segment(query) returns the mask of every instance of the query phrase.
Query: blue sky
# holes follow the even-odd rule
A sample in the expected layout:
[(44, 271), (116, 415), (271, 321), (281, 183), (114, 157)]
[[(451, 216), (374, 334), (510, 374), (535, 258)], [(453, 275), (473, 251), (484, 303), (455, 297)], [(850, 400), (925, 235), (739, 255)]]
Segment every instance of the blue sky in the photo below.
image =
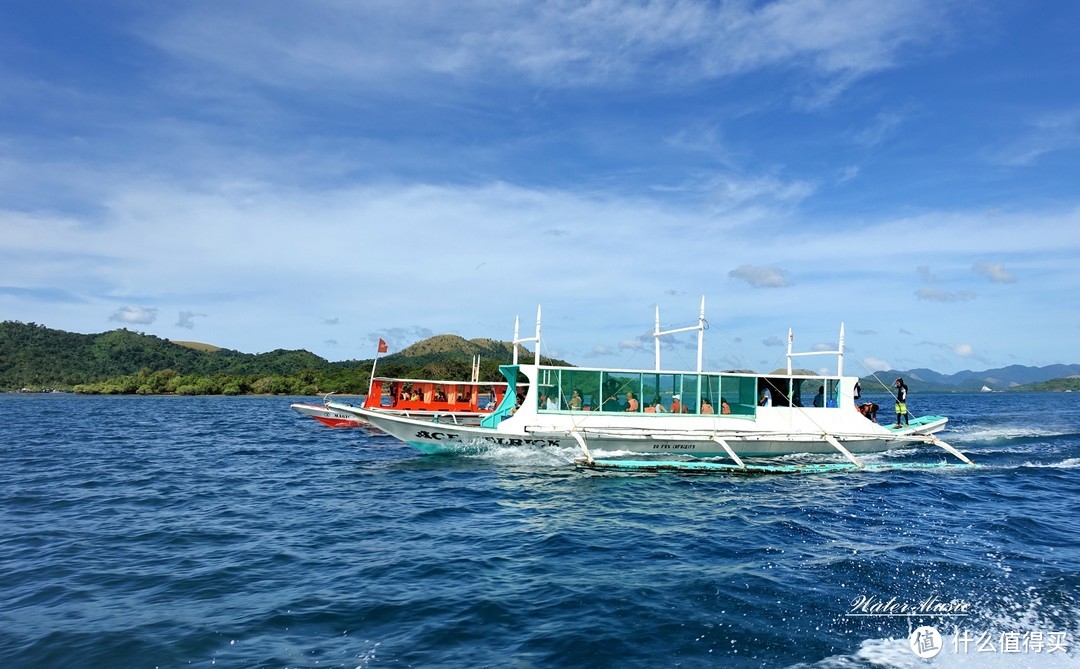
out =
[[(172, 339), (201, 341), (249, 352), (302, 347), (333, 360), (371, 357), (380, 336), (396, 349), (435, 333), (509, 340), (517, 314), (527, 331), (542, 304), (544, 351), (582, 365), (651, 366), (654, 308), (666, 328), (694, 323), (701, 295), (706, 297), (706, 367), (767, 370), (783, 366), (786, 331), (793, 327), (797, 350), (834, 346), (841, 321), (846, 324), (849, 372), (926, 366), (939, 371), (1079, 362), (1080, 301), (1080, 5), (1070, 2), (876, 0), (721, 2), (691, 0), (307, 2), (11, 2), (0, 5), (0, 318), (88, 333), (124, 327)], [(665, 344), (664, 367), (693, 367), (695, 337), (686, 334)]]

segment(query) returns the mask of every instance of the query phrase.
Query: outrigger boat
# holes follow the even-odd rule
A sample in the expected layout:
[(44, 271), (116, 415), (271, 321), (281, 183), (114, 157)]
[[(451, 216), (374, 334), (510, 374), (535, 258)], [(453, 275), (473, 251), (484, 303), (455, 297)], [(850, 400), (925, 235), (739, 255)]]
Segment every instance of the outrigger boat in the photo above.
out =
[(332, 400), (333, 393), (326, 395), (322, 406), (302, 403), (292, 404), (291, 408), (331, 427), (372, 427), (368, 420), (360, 413), (361, 409), (375, 410), (429, 422), (434, 421), (465, 425), (479, 425), (482, 418), (491, 414), (503, 398), (506, 391), (506, 383), (479, 382), (479, 355), (473, 358), (471, 381), (449, 381), (379, 377), (372, 378), (367, 395), (359, 406)]
[(333, 392), (324, 396), (324, 404), (294, 403), (290, 405), (292, 409), (329, 427), (338, 428), (368, 427), (369, 423), (364, 419), (354, 414), (342, 412), (330, 407), (331, 402), (330, 398)]
[[(844, 333), (842, 324), (837, 351), (792, 353), (793, 334), (788, 330), (787, 373), (765, 374), (702, 371), (702, 343), (705, 324), (703, 297), (697, 326), (661, 331), (658, 308), (654, 332), (656, 365), (653, 370), (597, 369), (541, 365), (539, 360), (541, 319), (538, 307), (535, 337), (519, 338), (515, 323), (513, 364), (499, 367), (510, 390), (479, 426), (433, 426), (429, 422), (379, 409), (362, 408), (356, 412), (376, 427), (427, 454), (465, 452), (503, 447), (526, 446), (556, 449), (581, 449), (580, 467), (630, 471), (676, 469), (691, 471), (717, 470), (744, 473), (784, 473), (865, 467), (856, 455), (924, 445), (938, 446), (970, 466), (970, 459), (935, 436), (949, 420), (940, 416), (923, 416), (902, 427), (881, 425), (860, 413), (855, 402), (856, 377), (843, 375)], [(660, 362), (660, 338), (665, 335), (694, 330), (698, 332), (697, 370), (693, 371), (663, 371)], [(809, 355), (837, 355), (836, 376), (793, 374), (792, 358)], [(790, 463), (748, 463), (743, 458), (771, 458), (790, 454), (841, 455), (845, 462), (809, 465), (805, 469)], [(517, 364), (517, 343), (536, 341), (535, 359), (532, 364)], [(597, 459), (596, 454), (650, 454), (649, 460)], [(656, 460), (674, 454), (679, 460)], [(695, 457), (688, 465), (685, 456)]]

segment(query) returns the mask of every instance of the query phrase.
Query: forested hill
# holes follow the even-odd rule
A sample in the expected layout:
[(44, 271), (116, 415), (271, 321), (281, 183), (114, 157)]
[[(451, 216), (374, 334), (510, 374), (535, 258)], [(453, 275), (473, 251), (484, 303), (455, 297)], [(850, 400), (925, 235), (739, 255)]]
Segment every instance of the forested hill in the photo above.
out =
[[(114, 381), (103, 392), (132, 392), (140, 388), (147, 392), (174, 392), (186, 386), (202, 392), (219, 392), (228, 385), (236, 392), (357, 392), (366, 389), (373, 359), (332, 362), (305, 350), (277, 350), (257, 355), (209, 346), (182, 345), (151, 335), (120, 329), (97, 334), (81, 334), (52, 329), (39, 324), (8, 321), (0, 323), (0, 390), (57, 388), (67, 390), (76, 386)], [(440, 379), (469, 378), (472, 355), (481, 355), (481, 379), (498, 380), (498, 365), (510, 362), (511, 344), (488, 339), (466, 340), (455, 335), (438, 335), (380, 359), (378, 373), (387, 376)], [(565, 363), (544, 358), (548, 364)]]

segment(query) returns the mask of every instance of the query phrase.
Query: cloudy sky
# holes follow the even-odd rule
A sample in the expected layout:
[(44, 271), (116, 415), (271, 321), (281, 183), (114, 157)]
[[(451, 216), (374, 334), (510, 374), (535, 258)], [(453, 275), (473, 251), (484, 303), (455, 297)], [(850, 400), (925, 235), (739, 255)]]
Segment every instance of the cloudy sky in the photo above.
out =
[[(543, 306), (544, 351), (582, 365), (651, 366), (655, 308), (665, 329), (692, 324), (706, 297), (706, 366), (770, 370), (783, 365), (787, 330), (793, 327), (797, 349), (835, 346), (841, 321), (847, 325), (847, 372), (926, 366), (941, 372), (1080, 360), (1080, 39), (1080, 4), (1070, 2), (911, 0), (644, 0), (191, 1), (171, 3), (12, 0), (0, 6), (0, 317), (88, 334), (123, 327), (171, 339), (200, 341), (249, 352), (301, 347), (333, 360), (371, 357), (380, 336), (395, 350), (434, 333), (510, 340), (516, 314), (527, 331)], [(665, 368), (693, 367), (693, 335), (681, 335), (665, 346)]]

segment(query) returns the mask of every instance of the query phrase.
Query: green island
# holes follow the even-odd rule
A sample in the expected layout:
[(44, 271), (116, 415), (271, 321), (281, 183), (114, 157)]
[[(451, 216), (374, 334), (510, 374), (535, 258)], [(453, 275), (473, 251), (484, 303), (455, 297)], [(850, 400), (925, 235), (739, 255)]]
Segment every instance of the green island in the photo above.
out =
[[(255, 355), (195, 342), (178, 342), (124, 329), (95, 334), (81, 334), (48, 328), (40, 324), (7, 321), (0, 323), (0, 392), (59, 390), (85, 394), (210, 395), (275, 394), (279, 395), (362, 394), (368, 389), (373, 358), (332, 362), (305, 350), (276, 350)], [(456, 335), (437, 335), (379, 359), (378, 376), (424, 379), (469, 379), (473, 355), (480, 355), (480, 380), (496, 381), (502, 378), (497, 367), (512, 360), (512, 344), (489, 339), (467, 340)], [(545, 364), (568, 364), (544, 357)], [(518, 355), (533, 355), (521, 347)]]
[[(52, 390), (90, 394), (183, 395), (284, 395), (363, 394), (368, 389), (373, 358), (332, 362), (305, 350), (276, 350), (254, 355), (198, 342), (173, 341), (122, 328), (97, 334), (80, 334), (49, 328), (41, 324), (0, 321), (0, 392), (40, 392)], [(385, 377), (442, 380), (469, 379), (473, 356), (480, 355), (480, 381), (501, 381), (498, 367), (512, 360), (512, 343), (482, 338), (467, 340), (457, 335), (445, 334), (425, 339), (390, 355), (380, 357), (377, 373)], [(888, 390), (892, 378), (903, 375), (914, 392), (969, 392), (978, 390), (984, 381), (970, 378), (959, 383), (949, 383), (928, 369), (902, 371), (892, 370), (862, 377), (862, 387), (869, 392)], [(1043, 380), (1024, 383), (1014, 380), (1002, 383), (994, 392), (1080, 392), (1080, 365), (1056, 365), (1044, 368), (1015, 367), (992, 371), (1007, 378), (1009, 370), (1043, 374)], [(564, 361), (542, 357), (543, 364), (570, 365)], [(520, 359), (531, 360), (532, 352), (519, 348)]]

